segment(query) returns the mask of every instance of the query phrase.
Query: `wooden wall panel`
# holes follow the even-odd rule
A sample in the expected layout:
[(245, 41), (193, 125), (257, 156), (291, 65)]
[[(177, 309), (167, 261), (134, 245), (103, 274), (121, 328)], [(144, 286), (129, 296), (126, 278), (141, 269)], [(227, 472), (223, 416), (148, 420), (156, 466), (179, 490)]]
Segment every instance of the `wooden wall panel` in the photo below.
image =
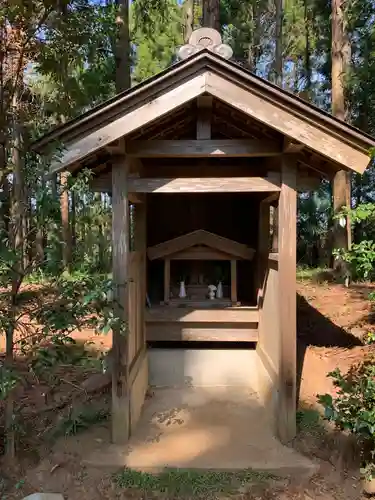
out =
[(280, 368), (279, 364), (280, 350), (279, 306), (279, 287), (278, 264), (277, 260), (270, 260), (266, 259), (266, 266), (267, 268), (259, 295), (259, 316), (258, 341), (256, 349), (258, 356), (258, 389), (260, 397), (263, 403), (268, 410), (271, 420), (275, 426), (276, 432), (277, 412), (278, 408), (277, 405), (279, 382), (279, 376)]
[(143, 269), (143, 254), (139, 251), (130, 252), (129, 259), (129, 299), (128, 342), (128, 357), (130, 366), (144, 346), (144, 302), (141, 298), (143, 291), (142, 279)]

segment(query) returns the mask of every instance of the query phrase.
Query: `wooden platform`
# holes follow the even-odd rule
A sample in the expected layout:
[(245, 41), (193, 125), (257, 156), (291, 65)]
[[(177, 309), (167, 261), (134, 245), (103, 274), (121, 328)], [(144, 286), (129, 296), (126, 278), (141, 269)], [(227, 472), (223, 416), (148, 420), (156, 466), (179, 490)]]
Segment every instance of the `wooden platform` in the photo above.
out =
[(207, 308), (207, 309), (188, 307), (181, 308), (165, 306), (156, 306), (146, 310), (146, 335), (147, 341), (190, 341), (241, 342), (256, 342), (258, 338), (258, 330), (259, 312), (257, 307), (230, 307), (217, 309)]

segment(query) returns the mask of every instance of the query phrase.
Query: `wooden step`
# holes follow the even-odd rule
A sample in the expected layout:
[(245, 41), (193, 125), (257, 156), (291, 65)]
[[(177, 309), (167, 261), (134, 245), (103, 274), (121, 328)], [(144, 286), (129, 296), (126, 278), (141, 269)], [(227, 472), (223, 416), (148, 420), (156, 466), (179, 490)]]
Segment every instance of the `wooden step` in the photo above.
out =
[(166, 323), (170, 322), (208, 323), (258, 323), (259, 319), (259, 311), (257, 307), (232, 307), (217, 309), (209, 309), (181, 307), (158, 306), (146, 309), (145, 314), (146, 323), (150, 323), (161, 322)]
[(202, 323), (186, 323), (157, 322), (146, 324), (146, 340), (150, 342), (163, 341), (191, 341), (196, 342), (200, 341), (215, 342), (258, 342), (258, 327), (257, 323), (235, 324), (230, 324), (210, 323), (206, 324)]

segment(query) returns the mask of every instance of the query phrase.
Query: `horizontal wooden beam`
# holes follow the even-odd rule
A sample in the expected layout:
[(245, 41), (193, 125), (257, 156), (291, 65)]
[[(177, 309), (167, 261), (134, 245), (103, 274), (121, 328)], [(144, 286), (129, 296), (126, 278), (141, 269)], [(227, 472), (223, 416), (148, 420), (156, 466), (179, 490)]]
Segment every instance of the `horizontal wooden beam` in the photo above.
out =
[(235, 342), (258, 342), (258, 323), (249, 323), (243, 326), (241, 324), (221, 326), (217, 324), (211, 324), (209, 323), (204, 325), (171, 323), (167, 325), (160, 323), (149, 323), (146, 327), (146, 337), (147, 341), (190, 341)]
[(282, 146), (273, 140), (243, 139), (229, 139), (227, 140), (141, 140), (128, 141), (126, 144), (126, 151), (128, 155), (145, 158), (150, 157), (179, 157), (186, 158), (225, 157), (265, 157), (278, 155), (282, 153)]
[(259, 319), (259, 312), (257, 308), (235, 307), (231, 307), (227, 309), (203, 309), (183, 308), (164, 306), (147, 309), (146, 312), (146, 322), (155, 323), (153, 322), (163, 323), (167, 322), (214, 323), (257, 323)]
[(261, 177), (234, 177), (230, 178), (216, 177), (214, 178), (137, 178), (129, 179), (128, 184), (128, 188), (129, 192), (140, 193), (180, 193), (227, 192), (275, 192), (280, 191), (280, 184), (276, 179), (274, 180)]
[[(277, 199), (280, 188), (280, 176), (279, 172), (269, 172), (266, 178), (252, 177), (215, 177), (211, 178), (207, 177), (199, 178), (199, 183), (196, 183), (196, 188), (200, 190), (192, 191), (190, 187), (187, 191), (178, 190), (179, 193), (188, 192), (186, 193), (197, 192), (211, 192), (209, 186), (210, 179), (214, 179), (214, 189), (212, 192), (230, 192), (227, 188), (231, 188), (232, 192), (254, 192), (258, 191), (275, 193), (270, 196)], [(163, 181), (161, 186), (157, 186), (157, 191), (140, 191), (143, 181), (147, 182), (148, 178), (143, 178), (137, 177), (137, 181), (142, 181), (134, 183), (134, 179), (129, 187), (129, 198), (132, 203), (138, 203), (142, 201), (135, 193), (148, 192), (174, 192), (167, 189), (174, 189), (177, 185), (178, 178), (150, 178), (151, 182), (158, 181)], [(93, 191), (110, 193), (112, 188), (111, 171), (107, 171), (96, 175), (89, 182), (90, 187)], [(301, 173), (297, 179), (297, 187), (300, 192), (312, 191), (318, 188), (321, 180), (319, 177), (314, 177)], [(256, 179), (267, 180), (269, 188), (256, 189)], [(252, 179), (250, 184), (244, 191), (241, 187), (245, 179)], [(189, 183), (192, 179), (194, 182), (198, 179), (185, 177), (180, 179), (185, 183)], [(226, 181), (226, 189), (223, 191), (219, 191), (221, 181)], [(166, 188), (164, 181), (173, 182), (175, 183)], [(221, 172), (223, 167), (218, 166), (216, 171)], [(192, 161), (191, 169), (197, 168)], [(179, 166), (175, 165), (177, 176)], [(269, 184), (276, 185), (276, 188), (272, 188)], [(201, 186), (201, 179), (205, 185)], [(232, 169), (236, 168), (235, 162)], [(156, 173), (159, 166), (155, 167)], [(251, 189), (252, 184), (255, 189)]]

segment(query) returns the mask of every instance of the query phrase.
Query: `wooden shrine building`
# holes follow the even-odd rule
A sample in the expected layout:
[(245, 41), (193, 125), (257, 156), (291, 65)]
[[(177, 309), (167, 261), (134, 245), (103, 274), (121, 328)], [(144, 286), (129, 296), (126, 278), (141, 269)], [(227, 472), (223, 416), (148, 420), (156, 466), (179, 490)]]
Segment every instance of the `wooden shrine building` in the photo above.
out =
[[(116, 311), (128, 322), (128, 335), (113, 332), (113, 355), (112, 426), (114, 443), (125, 443), (138, 420), (149, 384), (158, 382), (158, 370), (169, 370), (173, 365), (173, 346), (202, 343), (205, 349), (227, 342), (248, 350), (251, 369), (249, 384), (274, 417), (275, 431), (283, 442), (289, 441), (296, 432), (296, 239), (297, 192), (316, 189), (321, 179), (331, 179), (338, 170), (363, 173), (370, 161), (369, 149), (375, 146), (375, 140), (367, 135), (229, 61), (231, 52), (216, 31), (203, 28), (194, 32), (188, 45), (180, 49), (180, 61), (166, 70), (54, 130), (35, 143), (35, 149), (43, 155), (56, 140), (66, 147), (59, 161), (52, 165), (54, 171), (70, 171), (73, 175), (86, 168), (93, 172), (92, 189), (111, 193), (113, 216), (113, 273)], [(170, 348), (167, 362), (153, 364), (155, 352), (167, 344)], [(132, 209), (132, 232), (130, 228), (130, 205)]]

